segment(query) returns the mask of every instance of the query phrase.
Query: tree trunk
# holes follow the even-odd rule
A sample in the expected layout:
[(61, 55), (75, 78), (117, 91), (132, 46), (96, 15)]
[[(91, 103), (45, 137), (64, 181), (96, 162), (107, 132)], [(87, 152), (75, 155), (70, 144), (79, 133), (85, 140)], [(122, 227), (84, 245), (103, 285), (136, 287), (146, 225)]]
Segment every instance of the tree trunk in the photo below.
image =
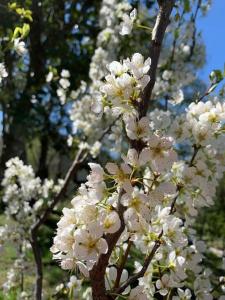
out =
[(44, 179), (48, 177), (48, 167), (47, 163), (48, 145), (48, 136), (44, 134), (41, 138), (41, 152), (39, 157), (39, 161), (37, 175), (38, 176), (42, 179)]

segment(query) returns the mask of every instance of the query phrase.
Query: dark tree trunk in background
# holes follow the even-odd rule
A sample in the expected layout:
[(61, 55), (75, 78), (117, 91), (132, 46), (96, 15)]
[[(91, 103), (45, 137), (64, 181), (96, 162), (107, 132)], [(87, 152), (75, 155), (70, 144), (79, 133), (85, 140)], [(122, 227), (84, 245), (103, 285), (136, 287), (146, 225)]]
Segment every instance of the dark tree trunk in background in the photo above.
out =
[(39, 159), (37, 175), (38, 176), (42, 179), (44, 179), (48, 177), (48, 166), (47, 162), (48, 148), (49, 138), (48, 140), (48, 135), (43, 135), (41, 138), (41, 144), (40, 142), (41, 149)]

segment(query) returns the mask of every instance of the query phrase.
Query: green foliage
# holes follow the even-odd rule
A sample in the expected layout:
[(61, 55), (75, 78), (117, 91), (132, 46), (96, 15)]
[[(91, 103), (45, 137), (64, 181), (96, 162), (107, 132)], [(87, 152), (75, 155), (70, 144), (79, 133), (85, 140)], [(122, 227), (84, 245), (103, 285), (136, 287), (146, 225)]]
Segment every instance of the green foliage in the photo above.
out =
[(26, 23), (25, 24), (24, 22), (23, 27), (16, 27), (13, 34), (13, 39), (15, 39), (19, 37), (19, 38), (23, 38), (27, 37), (28, 33), (29, 35), (30, 29), (30, 25)]
[(9, 3), (8, 6), (9, 9), (16, 12), (21, 18), (29, 20), (31, 22), (33, 21), (32, 16), (32, 12), (31, 10), (19, 7), (17, 3), (15, 2), (11, 3)]

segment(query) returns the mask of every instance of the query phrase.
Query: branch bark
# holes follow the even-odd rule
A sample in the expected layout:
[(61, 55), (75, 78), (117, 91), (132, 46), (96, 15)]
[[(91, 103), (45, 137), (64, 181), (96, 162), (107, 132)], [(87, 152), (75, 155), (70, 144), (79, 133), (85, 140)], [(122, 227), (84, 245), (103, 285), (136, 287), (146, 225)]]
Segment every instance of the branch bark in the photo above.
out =
[(124, 268), (130, 251), (130, 249), (132, 245), (132, 241), (130, 240), (128, 240), (128, 244), (124, 255), (122, 259), (122, 261), (117, 271), (117, 275), (115, 283), (114, 288), (118, 288), (119, 286), (120, 281), (122, 274)]
[(152, 32), (151, 46), (150, 47), (149, 55), (151, 59), (151, 64), (150, 69), (148, 75), (150, 76), (150, 80), (143, 93), (142, 98), (139, 109), (140, 114), (140, 118), (146, 115), (148, 108), (149, 103), (155, 83), (156, 79), (156, 74), (162, 43), (166, 29), (170, 21), (170, 17), (174, 4), (175, 0), (158, 0), (159, 7), (159, 11), (156, 20), (155, 25)]
[(107, 242), (108, 246), (108, 252), (105, 254), (100, 255), (98, 262), (93, 268), (90, 272), (90, 277), (92, 289), (92, 292), (93, 300), (109, 300), (114, 299), (114, 297), (109, 295), (107, 295), (105, 285), (105, 277), (104, 279), (106, 268), (107, 268), (109, 259), (116, 244), (121, 235), (125, 228), (125, 225), (123, 215), (125, 209), (120, 202), (121, 196), (122, 198), (123, 191), (121, 190), (118, 197), (118, 205), (117, 210), (120, 218), (121, 224), (120, 229), (116, 232), (112, 234), (107, 234), (105, 238)]
[(77, 170), (78, 166), (84, 161), (87, 156), (87, 152), (84, 152), (84, 150), (80, 149), (77, 154), (71, 166), (66, 175), (63, 186), (62, 187), (58, 194), (56, 195), (52, 202), (43, 214), (31, 228), (31, 232), (36, 232), (38, 229), (45, 221), (54, 208), (58, 203), (64, 196), (67, 190), (67, 188), (71, 179), (74, 175)]
[(141, 277), (143, 277), (156, 252), (160, 246), (160, 238), (162, 237), (163, 233), (163, 231), (161, 231), (161, 232), (158, 237), (158, 238), (153, 247), (150, 253), (145, 260), (141, 270), (137, 273), (129, 278), (122, 286), (115, 290), (115, 294), (120, 294), (129, 286), (134, 283)]
[(192, 44), (190, 48), (190, 53), (188, 59), (189, 60), (191, 59), (194, 53), (195, 48), (196, 44), (196, 35), (197, 31), (195, 23), (197, 18), (198, 12), (201, 6), (202, 2), (202, 0), (198, 0), (197, 6), (194, 14), (192, 17), (192, 22), (194, 27), (193, 31), (192, 40)]

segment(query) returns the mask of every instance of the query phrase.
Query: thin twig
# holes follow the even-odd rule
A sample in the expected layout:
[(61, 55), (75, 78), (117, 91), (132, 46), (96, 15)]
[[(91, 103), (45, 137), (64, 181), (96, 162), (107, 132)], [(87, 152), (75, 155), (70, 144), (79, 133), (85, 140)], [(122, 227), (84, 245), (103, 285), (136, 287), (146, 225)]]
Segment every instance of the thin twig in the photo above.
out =
[(198, 14), (198, 12), (201, 6), (202, 0), (198, 0), (198, 2), (194, 15), (192, 16), (192, 20), (191, 20), (194, 26), (194, 28), (192, 38), (192, 44), (190, 48), (190, 53), (188, 59), (189, 60), (190, 60), (194, 53), (194, 51), (196, 43), (196, 34), (197, 30), (195, 24), (196, 19)]
[(117, 294), (121, 294), (126, 288), (136, 282), (139, 278), (144, 276), (145, 272), (146, 272), (149, 265), (154, 257), (154, 256), (156, 252), (160, 246), (161, 242), (160, 241), (161, 236), (162, 238), (163, 232), (162, 230), (161, 232), (158, 236), (157, 240), (156, 240), (154, 245), (150, 253), (145, 260), (141, 270), (137, 273), (129, 278), (123, 285), (114, 291), (113, 292)]
[(122, 259), (122, 261), (117, 271), (117, 277), (115, 283), (114, 288), (118, 288), (120, 282), (121, 276), (127, 260), (132, 244), (132, 242), (129, 238), (128, 244), (126, 250)]
[(143, 93), (139, 108), (140, 118), (146, 115), (154, 86), (155, 84), (157, 67), (161, 50), (162, 43), (166, 29), (170, 21), (170, 17), (175, 1), (171, 0), (163, 1), (165, 0), (158, 0), (159, 7), (159, 11), (156, 20), (155, 25), (152, 32), (151, 46), (150, 47), (149, 55), (151, 59), (151, 65), (148, 74), (150, 76), (150, 80)]
[(201, 146), (199, 144), (199, 146), (195, 144), (193, 146), (194, 151), (190, 161), (189, 163), (189, 167), (192, 167), (193, 165), (194, 159), (195, 161), (196, 155), (197, 155), (199, 150), (200, 150)]
[(116, 121), (118, 121), (119, 120), (121, 116), (120, 115), (108, 126), (109, 127), (104, 130), (99, 138), (99, 140), (102, 140), (105, 136), (105, 135), (109, 133), (114, 125), (115, 125)]
[(101, 254), (99, 258), (98, 263), (94, 266), (90, 272), (90, 281), (91, 279), (92, 292), (93, 300), (107, 300), (112, 299), (112, 296), (107, 295), (105, 285), (105, 272), (108, 265), (108, 262), (114, 248), (117, 242), (125, 228), (124, 217), (123, 219), (123, 214), (125, 210), (124, 206), (121, 203), (121, 198), (123, 194), (124, 193), (122, 189), (119, 192), (117, 210), (119, 217), (120, 217), (121, 225), (118, 231), (114, 233), (110, 234), (107, 234), (105, 238), (107, 242), (108, 246), (108, 250), (106, 254)]
[(49, 206), (45, 211), (41, 217), (37, 220), (31, 228), (31, 231), (34, 232), (38, 230), (38, 229), (45, 221), (54, 208), (62, 198), (65, 194), (68, 186), (71, 179), (75, 173), (79, 165), (84, 161), (87, 156), (87, 154), (86, 150), (80, 149), (77, 154), (71, 166), (66, 175), (63, 186), (62, 187), (58, 194), (55, 196), (53, 200)]

